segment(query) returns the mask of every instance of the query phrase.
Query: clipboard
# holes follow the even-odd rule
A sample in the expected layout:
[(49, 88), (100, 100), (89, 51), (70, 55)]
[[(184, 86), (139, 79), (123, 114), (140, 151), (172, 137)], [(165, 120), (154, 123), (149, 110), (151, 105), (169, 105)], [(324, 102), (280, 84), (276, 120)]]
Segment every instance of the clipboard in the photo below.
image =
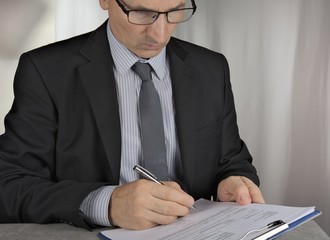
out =
[(177, 221), (169, 225), (161, 225), (150, 229), (135, 231), (137, 230), (114, 229), (102, 231), (98, 235), (99, 239), (114, 240), (125, 240), (129, 239), (140, 240), (150, 239), (161, 240), (167, 239), (172, 240), (206, 239), (212, 237), (218, 239), (236, 240), (241, 238), (249, 232), (254, 232), (248, 234), (243, 240), (253, 240), (273, 239), (278, 237), (321, 214), (315, 207), (293, 207), (280, 205), (262, 204), (253, 204), (242, 206), (232, 202), (213, 202), (205, 199), (201, 199), (195, 202), (196, 206), (200, 211), (194, 212), (182, 218), (178, 218)]
[[(317, 210), (315, 210), (315, 211), (303, 217), (298, 219), (295, 221), (288, 223), (283, 222), (285, 221), (279, 220), (278, 220), (268, 224), (267, 226), (261, 229), (253, 230), (250, 231), (245, 234), (240, 240), (250, 239), (253, 240), (264, 240), (269, 239), (267, 240), (275, 239), (296, 228), (306, 222), (320, 215), (321, 215), (321, 211)], [(254, 233), (258, 233), (258, 236), (254, 237), (248, 236)]]
[(323, 213), (319, 210), (315, 210), (315, 211), (311, 213), (288, 224), (289, 227), (286, 229), (285, 229), (282, 231), (275, 234), (270, 238), (268, 239), (275, 239), (294, 229), (303, 224), (321, 215)]
[(278, 220), (268, 224), (264, 227), (260, 229), (254, 229), (249, 231), (242, 237), (238, 240), (252, 239), (250, 240), (264, 240), (268, 239), (273, 236), (289, 228), (289, 225), (283, 221), (282, 220)]

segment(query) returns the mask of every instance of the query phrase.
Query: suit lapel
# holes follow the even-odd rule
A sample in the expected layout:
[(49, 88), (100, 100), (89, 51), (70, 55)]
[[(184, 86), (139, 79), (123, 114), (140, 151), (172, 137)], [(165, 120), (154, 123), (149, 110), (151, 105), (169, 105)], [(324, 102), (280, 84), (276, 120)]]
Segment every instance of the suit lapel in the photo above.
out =
[(113, 63), (106, 34), (106, 24), (104, 24), (90, 36), (85, 45), (81, 50), (81, 53), (90, 61), (79, 68), (79, 73), (82, 80), (92, 108), (98, 129), (109, 161), (114, 183), (118, 183), (119, 181), (121, 150), (121, 138), (119, 112), (117, 97), (115, 80), (112, 67)]
[[(105, 29), (107, 25), (105, 23), (93, 33), (87, 41), (81, 52), (90, 62), (82, 66), (78, 70), (91, 104), (97, 125), (109, 161), (114, 183), (119, 183), (121, 151), (121, 137), (119, 112), (115, 80), (112, 68), (113, 64)], [(197, 93), (196, 81), (193, 76), (194, 74), (194, 68), (185, 62), (188, 55), (175, 41), (171, 40), (167, 47), (167, 52), (169, 59), (175, 109), (177, 129), (185, 182), (189, 192), (193, 183), (195, 168), (194, 164), (195, 154), (194, 149), (195, 137), (194, 135), (196, 123), (196, 104), (195, 104)]]
[(195, 154), (194, 150), (195, 138), (194, 134), (196, 125), (196, 105), (195, 103), (197, 94), (196, 79), (194, 79), (194, 68), (186, 62), (186, 60), (188, 53), (179, 46), (172, 39), (167, 46), (167, 52), (169, 59), (172, 84), (175, 109), (176, 123), (179, 143), (181, 155), (181, 159), (183, 166), (184, 178), (188, 192), (189, 190), (190, 192), (193, 184), (195, 167)]

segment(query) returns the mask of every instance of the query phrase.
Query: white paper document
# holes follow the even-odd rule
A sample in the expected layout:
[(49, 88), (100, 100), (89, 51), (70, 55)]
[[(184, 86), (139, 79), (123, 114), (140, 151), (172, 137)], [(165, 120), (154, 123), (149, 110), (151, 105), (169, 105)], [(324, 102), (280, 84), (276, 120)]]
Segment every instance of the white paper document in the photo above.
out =
[[(202, 199), (195, 202), (198, 212), (193, 211), (188, 215), (177, 220), (176, 222), (169, 225), (164, 225), (145, 230), (132, 230), (116, 229), (104, 231), (99, 234), (99, 237), (103, 239), (122, 240), (143, 240), (147, 239), (160, 240), (183, 240), (187, 239), (192, 240), (196, 239), (221, 240), (239, 240), (248, 232), (252, 230), (256, 230), (265, 229), (262, 231), (255, 231), (248, 235), (243, 239), (267, 239), (260, 235), (271, 237), (277, 232), (268, 233), (277, 227), (279, 232), (289, 227), (288, 224), (292, 223), (316, 211), (314, 207), (301, 208), (299, 207), (290, 207), (278, 205), (260, 204), (252, 204), (244, 206), (240, 206), (236, 203), (214, 202)], [(282, 226), (268, 227), (266, 226), (278, 220), (286, 222)]]

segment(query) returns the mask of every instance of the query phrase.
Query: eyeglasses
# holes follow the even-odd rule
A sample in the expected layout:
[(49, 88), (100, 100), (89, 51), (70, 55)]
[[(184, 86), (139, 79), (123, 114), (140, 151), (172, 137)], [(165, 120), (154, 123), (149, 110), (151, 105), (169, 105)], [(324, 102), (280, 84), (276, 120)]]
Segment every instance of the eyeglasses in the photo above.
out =
[(169, 11), (163, 12), (158, 12), (150, 10), (138, 10), (140, 9), (132, 10), (127, 10), (124, 5), (120, 0), (115, 0), (118, 5), (127, 16), (129, 22), (133, 24), (140, 25), (150, 25), (154, 23), (158, 18), (160, 14), (164, 14), (166, 17), (168, 23), (176, 24), (188, 21), (196, 11), (197, 7), (194, 0), (191, 0), (192, 6), (193, 7), (174, 9)]

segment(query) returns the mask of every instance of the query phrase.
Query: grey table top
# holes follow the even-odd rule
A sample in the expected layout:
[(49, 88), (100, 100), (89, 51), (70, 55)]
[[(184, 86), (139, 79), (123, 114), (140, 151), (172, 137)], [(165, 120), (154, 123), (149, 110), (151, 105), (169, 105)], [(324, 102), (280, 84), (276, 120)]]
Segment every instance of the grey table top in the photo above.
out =
[[(57, 240), (98, 240), (97, 233), (104, 229), (95, 230), (91, 232), (86, 230), (74, 227), (64, 224), (49, 224), (45, 225), (35, 224), (0, 224), (0, 239), (2, 240), (6, 239), (13, 240), (34, 240), (38, 239)], [(306, 240), (314, 239), (321, 240), (330, 240), (330, 239), (322, 229), (317, 225), (315, 221), (310, 221), (279, 238), (281, 240), (295, 240), (293, 239)]]

